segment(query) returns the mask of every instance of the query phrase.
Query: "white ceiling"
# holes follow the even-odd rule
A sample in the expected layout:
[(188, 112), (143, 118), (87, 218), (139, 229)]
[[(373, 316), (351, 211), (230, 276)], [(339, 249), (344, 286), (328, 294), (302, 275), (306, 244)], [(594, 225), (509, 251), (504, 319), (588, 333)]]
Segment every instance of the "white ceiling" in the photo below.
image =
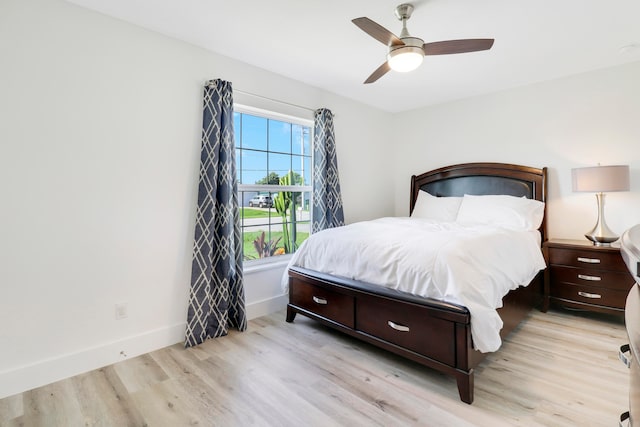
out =
[[(396, 34), (400, 33), (401, 24), (393, 15), (397, 0), (67, 0), (74, 3), (193, 44), (218, 53), (391, 112), (399, 112), (625, 63), (640, 60), (640, 0), (415, 0), (413, 17), (407, 22), (409, 31), (426, 42), (467, 38), (496, 38), (492, 50), (465, 54), (426, 57), (420, 69), (409, 73), (390, 72), (372, 85), (361, 84), (385, 59), (386, 47), (351, 23), (351, 19), (365, 15)], [(620, 49), (638, 43), (635, 49)]]

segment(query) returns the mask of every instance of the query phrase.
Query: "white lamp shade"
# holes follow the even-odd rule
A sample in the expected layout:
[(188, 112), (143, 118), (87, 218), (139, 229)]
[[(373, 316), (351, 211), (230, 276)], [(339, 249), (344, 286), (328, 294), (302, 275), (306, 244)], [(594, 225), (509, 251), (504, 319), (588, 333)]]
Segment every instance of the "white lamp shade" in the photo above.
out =
[(578, 168), (572, 169), (572, 188), (574, 192), (595, 192), (597, 193), (604, 192), (629, 191), (630, 187), (629, 169), (629, 165), (613, 165), (611, 166), (601, 166)]
[(421, 47), (405, 46), (393, 50), (387, 55), (389, 67), (395, 71), (406, 72), (414, 70), (420, 66), (424, 58), (424, 53)]

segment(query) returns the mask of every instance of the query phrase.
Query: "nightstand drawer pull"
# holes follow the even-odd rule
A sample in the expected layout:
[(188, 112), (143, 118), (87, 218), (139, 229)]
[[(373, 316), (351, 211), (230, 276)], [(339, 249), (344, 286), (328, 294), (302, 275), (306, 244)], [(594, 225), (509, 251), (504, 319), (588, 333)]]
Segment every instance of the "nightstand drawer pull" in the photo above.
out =
[(599, 294), (583, 292), (584, 291), (577, 291), (578, 295), (586, 298), (595, 299), (600, 299), (602, 296)]
[(388, 326), (398, 331), (405, 332), (409, 332), (410, 330), (410, 328), (406, 326), (399, 324), (397, 324), (392, 321), (388, 321)]
[(312, 298), (314, 302), (321, 305), (325, 305), (329, 303), (327, 301), (326, 299), (314, 296)]
[(603, 280), (598, 276), (594, 276), (579, 274), (576, 276), (580, 279), (588, 281), (599, 281)]
[(581, 257), (577, 257), (577, 261), (585, 263), (594, 264), (600, 264), (601, 262), (601, 260), (600, 259), (590, 258)]

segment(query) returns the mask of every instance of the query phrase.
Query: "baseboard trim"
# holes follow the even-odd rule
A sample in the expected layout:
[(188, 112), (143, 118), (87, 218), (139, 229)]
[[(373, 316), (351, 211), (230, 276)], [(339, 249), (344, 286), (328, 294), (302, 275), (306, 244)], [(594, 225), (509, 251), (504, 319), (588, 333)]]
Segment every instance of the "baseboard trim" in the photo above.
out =
[(249, 304), (246, 307), (248, 320), (264, 316), (281, 310), (285, 308), (288, 302), (288, 295), (286, 294), (276, 296)]
[[(183, 322), (114, 341), (25, 365), (6, 371), (0, 372), (0, 399), (80, 374), (168, 346), (184, 341), (186, 322)], [(278, 311), (287, 306), (287, 295), (279, 295), (274, 297), (246, 305), (247, 316), (249, 320)]]
[(6, 397), (105, 366), (183, 341), (186, 326), (186, 322), (127, 337), (122, 339), (73, 352), (15, 368), (9, 371), (0, 372), (0, 398)]

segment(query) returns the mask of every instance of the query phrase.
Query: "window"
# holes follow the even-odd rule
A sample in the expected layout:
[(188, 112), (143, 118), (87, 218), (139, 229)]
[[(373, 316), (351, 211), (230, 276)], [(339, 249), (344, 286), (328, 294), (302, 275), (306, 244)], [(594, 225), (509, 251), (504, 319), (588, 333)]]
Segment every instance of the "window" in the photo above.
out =
[(311, 230), (312, 121), (274, 114), (264, 111), (235, 105), (234, 124), (239, 201), (244, 257), (245, 261), (263, 259), (293, 253), (308, 236)]

